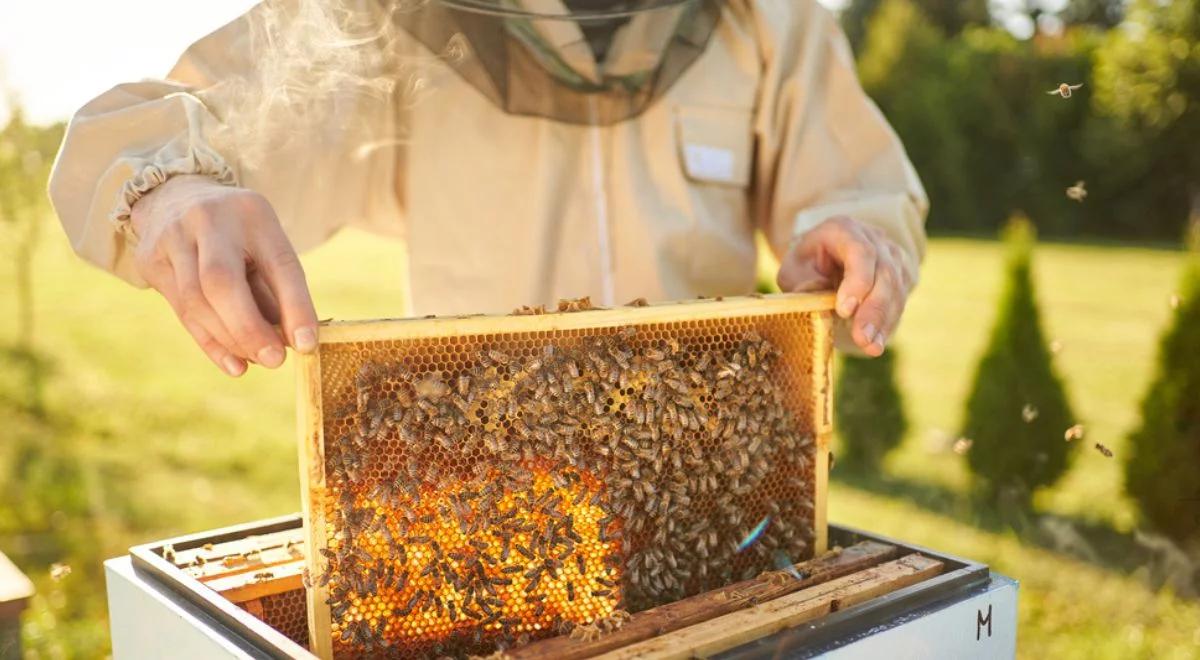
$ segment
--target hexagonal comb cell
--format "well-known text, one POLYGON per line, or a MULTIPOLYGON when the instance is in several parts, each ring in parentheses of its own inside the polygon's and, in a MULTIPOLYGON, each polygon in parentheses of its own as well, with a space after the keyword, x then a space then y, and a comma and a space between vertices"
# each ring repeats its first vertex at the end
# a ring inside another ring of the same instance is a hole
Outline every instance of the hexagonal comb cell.
POLYGON ((309 607, 316 625, 312 647, 323 657, 406 657, 483 655, 589 624, 618 610, 638 611, 771 570, 781 556, 796 562, 808 558, 824 543, 824 435, 828 430, 829 297, 773 296, 565 313, 369 322, 323 326, 320 350, 302 365, 302 441, 312 576, 309 607))

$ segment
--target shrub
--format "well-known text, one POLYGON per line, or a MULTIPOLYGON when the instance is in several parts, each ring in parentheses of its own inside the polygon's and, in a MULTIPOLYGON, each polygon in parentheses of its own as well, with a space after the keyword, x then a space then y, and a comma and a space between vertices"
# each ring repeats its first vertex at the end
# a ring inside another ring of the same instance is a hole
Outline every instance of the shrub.
POLYGON ((1066 471, 1072 445, 1064 441, 1064 431, 1073 424, 1073 416, 1061 381, 1055 372, 1041 326, 1031 273, 1031 259, 1035 233, 1027 219, 1018 218, 1010 221, 1005 231, 1005 240, 1008 245, 1006 286, 1001 298, 998 315, 986 350, 978 365, 972 390, 966 406, 966 420, 963 434, 974 442, 966 457, 980 493, 995 503, 1028 508, 1034 489, 1054 483, 1066 471))
POLYGON ((842 358, 835 391, 835 427, 841 440, 841 446, 838 455, 838 464, 859 471, 871 471, 879 468, 885 455, 900 443, 908 429, 901 394, 895 381, 896 361, 896 349, 890 348, 881 356, 875 359, 847 355, 842 358))
POLYGON ((1138 505, 1144 518, 1155 527, 1178 541, 1200 543, 1200 363, 1200 228, 1194 231, 1193 248, 1171 324, 1162 336, 1155 377, 1143 400, 1141 426, 1130 435, 1130 448, 1125 470, 1126 489, 1138 505))

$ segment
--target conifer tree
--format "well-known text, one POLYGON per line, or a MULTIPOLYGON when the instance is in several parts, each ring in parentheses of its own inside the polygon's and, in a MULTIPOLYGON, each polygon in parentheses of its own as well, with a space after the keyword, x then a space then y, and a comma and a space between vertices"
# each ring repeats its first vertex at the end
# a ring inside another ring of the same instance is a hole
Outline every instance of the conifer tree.
POLYGON ((1062 382, 1056 373, 1042 330, 1031 271, 1035 232, 1028 219, 1014 218, 1003 232, 1007 248, 1006 285, 999 303, 999 312, 985 352, 978 365, 972 390, 967 403, 963 435, 973 441, 967 459, 980 493, 995 505, 1027 507, 1036 488, 1052 484, 1066 471, 1073 445, 1064 441, 1064 431, 1075 423, 1062 382))

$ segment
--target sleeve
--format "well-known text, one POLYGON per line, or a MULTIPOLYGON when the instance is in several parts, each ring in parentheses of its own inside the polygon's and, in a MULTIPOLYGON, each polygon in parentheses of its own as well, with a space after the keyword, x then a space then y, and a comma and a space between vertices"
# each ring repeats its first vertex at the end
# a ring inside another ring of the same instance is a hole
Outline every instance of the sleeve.
POLYGON ((134 268, 132 256, 136 240, 130 224, 130 210, 139 198, 174 175, 204 174, 223 184, 244 186, 263 194, 272 203, 289 238, 299 251, 315 246, 346 224, 381 225, 398 232, 399 221, 394 192, 394 152, 386 147, 394 122, 389 95, 357 89, 321 89, 294 65, 281 71, 280 58, 295 53, 276 53, 280 29, 286 29, 289 3, 264 3, 190 47, 164 80, 119 85, 88 103, 71 119, 50 179, 50 198, 75 251, 84 259, 136 285, 146 286, 134 268), (284 91, 307 88, 323 93, 321 97, 290 98, 284 91), (316 104, 331 109, 319 116, 300 116, 316 104))
POLYGON ((923 258, 926 241, 923 222, 929 206, 925 191, 896 134, 859 84, 850 47, 832 14, 812 0, 757 0, 757 26, 760 36, 764 77, 756 121, 758 142, 755 216, 777 256, 782 256, 797 237, 830 217, 844 215, 880 228, 905 251, 915 267, 923 258))

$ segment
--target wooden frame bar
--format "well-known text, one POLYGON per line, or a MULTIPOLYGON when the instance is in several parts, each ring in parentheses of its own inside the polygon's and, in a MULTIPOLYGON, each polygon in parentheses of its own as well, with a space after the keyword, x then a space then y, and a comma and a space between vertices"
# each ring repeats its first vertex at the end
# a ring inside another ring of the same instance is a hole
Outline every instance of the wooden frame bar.
POLYGON ((766 573, 754 579, 741 582, 635 614, 617 630, 590 641, 573 639, 568 636, 560 636, 508 651, 507 655, 514 660, 580 660, 615 650, 718 617, 760 602, 764 602, 877 565, 896 556, 898 549, 894 546, 869 541, 829 554, 793 566, 801 580, 784 571, 766 573))
MULTIPOLYGON (((314 500, 325 486, 324 462, 324 437, 319 354, 301 355, 298 362, 298 419, 300 460, 299 465, 302 494, 302 512, 307 550, 307 568, 310 575, 320 575, 323 571, 321 550, 326 548, 325 536, 314 532, 314 526, 324 528, 324 510, 318 506, 313 506, 314 500)), ((332 658, 332 643, 330 625, 330 609, 327 603, 328 589, 315 584, 306 590, 308 626, 310 632, 309 649, 319 658, 332 658)))
POLYGON ((661 660, 706 657, 765 636, 922 581, 939 574, 945 566, 941 561, 920 555, 913 554, 731 613, 702 623, 598 656, 606 660, 622 660, 636 658, 643 660, 661 660))

